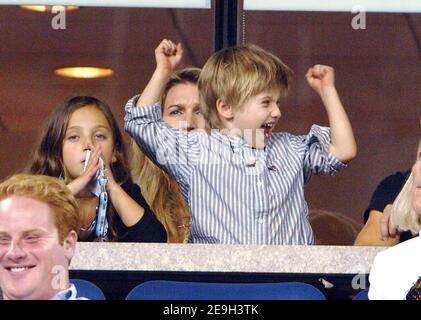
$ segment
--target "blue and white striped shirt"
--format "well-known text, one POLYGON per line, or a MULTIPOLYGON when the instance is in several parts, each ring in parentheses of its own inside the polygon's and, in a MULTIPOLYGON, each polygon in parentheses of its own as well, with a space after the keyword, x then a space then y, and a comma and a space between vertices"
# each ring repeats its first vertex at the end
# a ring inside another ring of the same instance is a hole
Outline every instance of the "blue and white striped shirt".
POLYGON ((308 181, 312 174, 333 174, 346 166, 328 152, 330 129, 313 125, 308 136, 296 136, 281 132, 273 133, 265 149, 253 149, 244 139, 214 131, 209 134, 199 130, 186 133, 168 126, 161 118, 160 104, 136 108, 137 96, 126 102, 125 129, 135 140, 145 154, 175 178, 191 211, 190 242, 197 243, 300 245, 313 244, 313 234, 308 218, 308 208, 304 196, 304 183, 308 181))

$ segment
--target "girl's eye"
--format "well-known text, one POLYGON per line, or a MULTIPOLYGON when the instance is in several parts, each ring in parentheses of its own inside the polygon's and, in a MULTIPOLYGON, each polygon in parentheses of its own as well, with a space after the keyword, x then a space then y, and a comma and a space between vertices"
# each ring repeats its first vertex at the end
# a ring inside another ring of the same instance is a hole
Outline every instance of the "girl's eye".
POLYGON ((197 110, 196 115, 200 115, 201 117, 202 114, 199 110, 198 112, 197 110))
POLYGON ((80 136, 75 135, 71 135, 73 136, 70 136, 67 138, 68 140, 73 142, 78 141, 79 137, 80 136))
POLYGON ((181 111, 179 110, 173 110, 175 111, 171 111, 170 114, 172 116, 176 116, 181 115, 181 111))
POLYGON ((105 140, 106 138, 106 136, 102 134, 97 134, 95 135, 96 139, 101 140, 105 140))
POLYGON ((269 103, 269 100, 266 100, 262 101, 262 104, 265 105, 269 105, 270 101, 269 103))

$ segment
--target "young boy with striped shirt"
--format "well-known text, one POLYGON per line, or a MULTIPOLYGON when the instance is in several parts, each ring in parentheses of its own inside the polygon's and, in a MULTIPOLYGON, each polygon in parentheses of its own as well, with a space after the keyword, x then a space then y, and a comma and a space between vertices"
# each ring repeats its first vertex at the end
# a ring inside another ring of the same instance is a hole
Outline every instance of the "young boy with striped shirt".
MULTIPOLYGON (((356 145, 350 123, 335 88, 333 67, 317 65, 309 69, 306 75, 308 83, 321 97, 329 119, 330 129, 314 125, 307 135, 299 136, 273 131, 281 115, 281 98, 287 95, 290 84, 291 71, 278 57, 254 45, 225 48, 212 55, 203 67, 199 81, 200 109, 207 122, 207 131, 182 132, 171 128, 162 121, 159 104, 148 98, 148 92, 144 91, 140 97, 136 96, 126 103, 125 128, 137 142, 146 155, 176 179, 191 211, 190 242, 198 243, 307 245, 313 243, 313 235, 308 219, 308 210, 304 195, 304 185, 313 174, 334 174, 345 167, 356 155, 356 145)), ((182 47, 169 41, 167 46, 155 55, 161 55, 154 74, 145 90, 150 90, 152 82, 166 73, 163 61, 176 59, 182 47)))

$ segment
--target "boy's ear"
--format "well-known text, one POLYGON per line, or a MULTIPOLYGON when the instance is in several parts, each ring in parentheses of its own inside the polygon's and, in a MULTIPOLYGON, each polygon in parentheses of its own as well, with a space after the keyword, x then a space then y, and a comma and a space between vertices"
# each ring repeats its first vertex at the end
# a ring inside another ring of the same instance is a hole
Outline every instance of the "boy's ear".
POLYGON ((231 120, 233 117, 233 109, 231 105, 229 104, 228 104, 220 99, 219 98, 216 102, 216 106, 218 113, 223 119, 227 120, 231 120))

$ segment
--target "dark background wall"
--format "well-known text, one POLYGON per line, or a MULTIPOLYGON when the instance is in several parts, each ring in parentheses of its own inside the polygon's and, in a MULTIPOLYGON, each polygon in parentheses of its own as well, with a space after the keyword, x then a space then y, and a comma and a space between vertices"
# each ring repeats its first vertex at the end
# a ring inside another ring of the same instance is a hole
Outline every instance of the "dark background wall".
MULTIPOLYGON (((362 214, 373 190, 380 180, 387 175, 410 167, 415 157, 415 151, 420 136, 421 96, 420 61, 421 14, 367 13, 365 30, 354 30, 351 25, 352 13, 246 12, 240 15, 240 42, 255 43, 279 55, 295 72, 292 89, 282 108, 283 117, 276 129, 304 135, 313 123, 328 125, 327 117, 319 99, 306 83, 304 76, 308 67, 318 63, 331 65, 335 68, 337 87, 352 123, 359 147, 358 158, 350 164, 349 168, 335 177, 314 177, 305 190, 310 209, 321 209, 342 213, 360 224, 362 214)), ((192 65, 201 66, 214 51, 214 25, 213 10, 171 9, 86 8, 67 13, 67 30, 52 30, 51 25, 52 14, 26 11, 14 6, 0 6, 0 180, 25 166, 41 129, 43 121, 55 106, 72 95, 87 94, 106 100, 112 107, 121 124, 123 123, 123 108, 126 101, 145 86, 154 68, 154 49, 163 37, 182 42, 186 50, 183 66, 192 65), (82 80, 60 78, 51 73, 55 67, 90 64, 113 68, 115 72, 111 78, 82 80)))
POLYGON ((336 85, 353 126, 359 149, 358 157, 350 163, 349 168, 334 178, 326 177, 314 177, 306 189, 307 199, 311 208, 319 208, 342 213, 359 221, 373 190, 382 178, 397 171, 409 168, 413 163, 421 131, 420 121, 421 113, 421 53, 420 48, 421 26, 421 14, 383 13, 366 13, 366 29, 353 30, 351 22, 355 15, 350 13, 339 13, 267 12, 247 12, 240 21, 244 24, 243 41, 255 43, 271 50, 279 55, 295 72, 291 93, 283 109, 283 117, 278 125, 278 129, 304 135, 313 123, 328 125, 326 114, 319 98, 308 86, 304 77, 308 68, 314 64, 325 64, 333 66, 336 72, 336 85))

